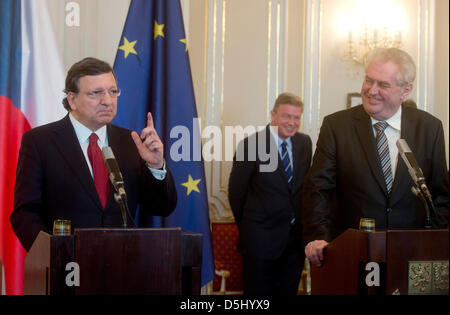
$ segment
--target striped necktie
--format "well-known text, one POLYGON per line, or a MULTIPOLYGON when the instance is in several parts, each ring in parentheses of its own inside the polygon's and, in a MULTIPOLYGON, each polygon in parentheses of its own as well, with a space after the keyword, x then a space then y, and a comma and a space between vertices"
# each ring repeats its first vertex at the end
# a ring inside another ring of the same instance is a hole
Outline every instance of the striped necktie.
POLYGON ((392 190, 393 178, 391 167, 391 163, 390 159, 389 148, 387 138, 384 131, 387 127, 389 123, 382 121, 375 124, 374 126, 376 130, 376 143, 378 152, 380 159, 382 169, 386 184, 388 194, 390 194, 392 190))
POLYGON ((285 141, 283 141, 281 145, 282 150, 281 155, 283 169, 286 175, 288 182, 289 185, 292 185, 293 173, 292 166, 289 154, 287 148, 287 142, 285 141))

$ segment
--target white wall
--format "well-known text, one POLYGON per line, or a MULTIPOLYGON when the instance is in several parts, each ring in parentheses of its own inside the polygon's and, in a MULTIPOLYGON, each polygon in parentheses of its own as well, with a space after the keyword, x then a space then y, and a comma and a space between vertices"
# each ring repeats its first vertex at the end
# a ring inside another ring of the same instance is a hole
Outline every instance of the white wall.
POLYGON ((449 0, 436 0, 436 12, 434 24, 435 30, 435 54, 434 58, 435 62, 434 93, 435 101, 434 112, 433 114, 443 121, 446 146, 447 158, 447 166, 448 168, 449 136, 449 24, 449 0))

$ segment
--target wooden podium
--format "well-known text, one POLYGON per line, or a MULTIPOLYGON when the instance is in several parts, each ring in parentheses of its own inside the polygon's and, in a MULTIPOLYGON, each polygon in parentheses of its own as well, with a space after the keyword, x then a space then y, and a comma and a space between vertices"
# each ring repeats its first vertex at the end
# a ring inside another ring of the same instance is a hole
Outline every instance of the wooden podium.
POLYGON ((195 295, 200 294, 201 282, 202 234, 183 231, 179 228, 121 229, 99 229, 75 229, 73 235, 67 236, 53 236, 41 231, 25 259, 25 275, 24 294, 64 295, 93 294, 116 294, 195 295), (77 263, 79 268, 79 286, 73 285, 75 267, 77 263))
POLYGON ((449 229, 433 230, 389 230, 369 232, 352 229, 348 229, 325 247, 324 252, 324 261, 321 267, 311 266, 311 294, 348 294, 361 295, 384 294, 449 294, 448 285, 449 229), (366 267, 369 262, 376 262, 380 268, 380 281, 379 286, 367 286, 366 277, 370 280, 373 275, 368 274, 375 269, 366 267))

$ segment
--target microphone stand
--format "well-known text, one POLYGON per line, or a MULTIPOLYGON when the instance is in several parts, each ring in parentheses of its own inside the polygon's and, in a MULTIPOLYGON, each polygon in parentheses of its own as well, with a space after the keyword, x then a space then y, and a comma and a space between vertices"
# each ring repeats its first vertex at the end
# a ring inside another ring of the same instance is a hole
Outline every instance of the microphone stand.
MULTIPOLYGON (((427 229, 431 229, 431 222, 430 209, 429 205, 428 198, 426 198, 424 192, 420 188, 418 184, 414 184, 414 186, 412 186, 411 190, 419 199, 422 203, 425 209, 426 213, 425 223, 424 228, 427 229)), ((430 203, 434 210, 434 206, 432 202, 430 203)))
POLYGON ((127 228, 127 216, 128 208, 126 200, 126 196, 117 192, 114 193, 114 198, 117 203, 119 204, 121 211, 123 222, 123 228, 127 228))
POLYGON ((126 199, 126 193, 123 187, 124 183, 123 181, 116 181, 112 173, 110 175, 110 179, 116 192, 114 193, 114 197, 115 201, 119 204, 123 221, 123 228, 127 228, 127 213, 129 213, 129 211, 126 199))
POLYGON ((120 208, 120 212, 122 213, 123 227, 125 230, 127 227, 127 217, 128 207, 126 197, 121 195, 117 193, 114 193, 114 200, 119 204, 120 208))

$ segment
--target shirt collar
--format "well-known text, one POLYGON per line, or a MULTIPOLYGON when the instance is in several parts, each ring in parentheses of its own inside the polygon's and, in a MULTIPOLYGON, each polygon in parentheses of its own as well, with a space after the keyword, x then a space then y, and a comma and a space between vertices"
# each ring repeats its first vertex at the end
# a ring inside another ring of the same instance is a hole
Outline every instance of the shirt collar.
MULTIPOLYGON (((402 106, 400 106, 397 112, 392 116, 388 119, 384 121, 387 122, 389 126, 399 131, 401 130, 401 120, 402 110, 402 106)), ((372 125, 372 126, 378 122, 380 121, 371 117, 372 125)))
POLYGON ((286 140, 287 146, 290 150, 292 147, 292 142, 291 137, 289 137, 285 139, 280 138, 273 128, 272 124, 271 126, 270 124, 269 127, 271 134, 273 138, 277 144, 277 147, 280 147, 282 142, 286 140))
MULTIPOLYGON (((69 117, 71 122, 73 126, 77 137, 80 143, 84 143, 89 142, 89 138, 92 133, 92 130, 91 130, 85 126, 75 118, 72 114, 73 113, 69 113, 69 117)), ((106 141, 106 137, 107 133, 106 132, 107 128, 106 125, 95 131, 99 139, 101 145, 100 147, 106 146, 107 145, 106 141)))

